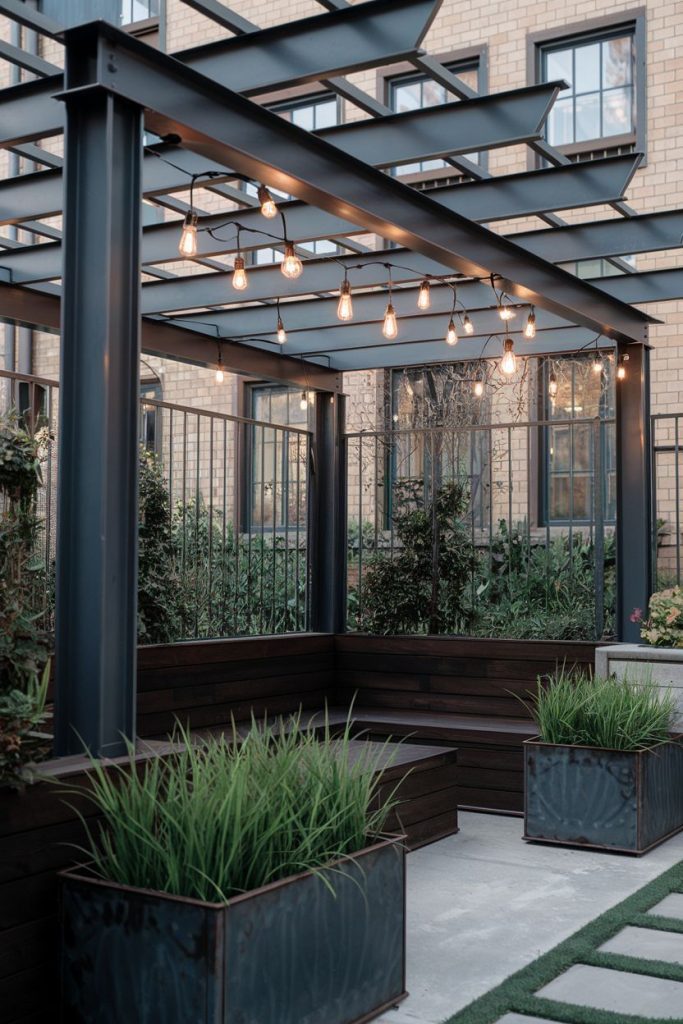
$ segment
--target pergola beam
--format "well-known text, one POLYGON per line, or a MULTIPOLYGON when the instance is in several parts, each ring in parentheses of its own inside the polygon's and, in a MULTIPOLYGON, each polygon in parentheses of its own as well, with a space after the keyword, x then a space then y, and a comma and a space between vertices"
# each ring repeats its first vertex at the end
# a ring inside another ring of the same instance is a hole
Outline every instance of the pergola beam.
POLYGON ((683 210, 674 210, 637 215, 627 218, 616 218, 543 230, 509 235, 513 241, 538 255, 557 263, 580 261, 595 258, 603 258, 679 248, 682 244, 683 230, 683 210))
MULTIPOLYGON (((548 169, 436 189, 427 194, 433 201, 430 206, 448 211, 472 221, 526 216, 565 203, 570 207, 607 202, 610 197, 622 195, 641 157, 623 156, 557 169, 548 169)), ((286 217, 290 237, 302 241, 340 238, 367 233, 368 225, 303 202, 294 201, 279 204, 286 217)), ((11 270, 16 281, 39 281, 58 277, 62 271, 59 248, 26 247, 7 258, 0 256, 0 264, 11 270)), ((143 230, 142 264, 168 262, 180 259, 177 247, 181 221, 168 221, 161 224, 149 226, 143 230)), ((258 208, 202 218, 201 227, 214 229, 233 218, 252 230, 241 236, 242 250, 273 246, 273 239, 257 232, 267 228, 258 208)), ((209 257, 236 251, 236 230, 225 227, 217 240, 204 230, 198 235, 198 257, 209 257)), ((390 188, 397 186, 416 198, 418 193, 392 180, 390 188)), ((337 151, 328 146, 329 160, 339 161, 337 151)), ((221 166, 221 160, 206 161, 206 166, 221 166)), ((335 208, 346 211, 346 205, 340 202, 335 208)), ((381 182, 391 181, 386 175, 382 175, 381 182)), ((268 169, 262 164, 261 172, 264 176, 268 169)), ((454 268, 444 265, 443 273, 454 268)), ((10 194, 14 187, 10 184, 6 189, 10 194)), ((304 138, 312 137, 302 131, 304 138)))
POLYGON ((0 0, 0 14, 4 15, 27 28, 34 30, 43 35, 59 40, 63 27, 50 18, 40 12, 36 8, 22 0, 0 0))
POLYGON ((591 279, 590 283, 605 293, 624 302, 635 304, 642 304, 683 299, 683 268, 674 268, 661 270, 591 279))

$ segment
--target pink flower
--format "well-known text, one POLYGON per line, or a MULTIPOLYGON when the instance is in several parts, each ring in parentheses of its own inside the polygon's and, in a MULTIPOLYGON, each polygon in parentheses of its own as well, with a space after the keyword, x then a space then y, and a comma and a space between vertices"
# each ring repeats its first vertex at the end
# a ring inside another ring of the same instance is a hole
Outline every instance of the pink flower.
POLYGON ((630 616, 630 622, 637 623, 642 621, 643 614, 642 613, 642 609, 638 608, 635 608, 630 616))

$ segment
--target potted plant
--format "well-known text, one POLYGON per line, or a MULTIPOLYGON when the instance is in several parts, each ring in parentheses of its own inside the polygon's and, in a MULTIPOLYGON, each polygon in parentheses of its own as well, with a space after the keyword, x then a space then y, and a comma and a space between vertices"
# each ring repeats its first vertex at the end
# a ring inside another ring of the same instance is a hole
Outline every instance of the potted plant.
POLYGON ((647 617, 640 608, 634 609, 630 617, 634 623, 640 623, 642 644, 615 644, 596 649, 596 673, 603 676, 612 675, 622 678, 627 675, 632 679, 651 678, 664 689, 673 693, 677 704, 677 717, 683 719, 683 590, 678 585, 655 593, 650 598, 647 617))
POLYGON ((223 736, 195 744, 181 731, 182 748, 169 757, 146 762, 142 767, 92 765, 91 798, 101 816, 97 828, 88 832, 86 866, 62 873, 62 1020, 71 1024, 153 1024, 209 1024, 350 1024, 371 1019, 404 997, 405 917, 404 849, 399 838, 381 835, 391 801, 378 806, 380 750, 368 744, 368 755, 355 761, 350 755, 350 727, 337 740, 302 729, 296 719, 278 731, 254 726, 238 744, 223 736))
POLYGON ((642 854, 683 828, 683 747, 680 736, 671 733, 675 718, 675 699, 649 680, 633 682, 560 671, 545 684, 540 681, 531 709, 538 726, 539 737, 525 742, 525 839, 642 854))

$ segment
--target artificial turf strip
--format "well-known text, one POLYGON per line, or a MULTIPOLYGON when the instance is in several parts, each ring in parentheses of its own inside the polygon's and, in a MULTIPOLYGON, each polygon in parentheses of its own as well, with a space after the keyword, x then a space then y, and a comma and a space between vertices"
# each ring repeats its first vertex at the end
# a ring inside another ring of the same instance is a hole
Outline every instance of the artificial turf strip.
MULTIPOLYGON (((674 1021, 683 1021, 683 1010, 680 1018, 657 1018, 627 1015, 540 998, 534 994, 573 965, 579 963, 593 963, 599 947, 629 924, 683 932, 683 921, 645 913, 672 892, 683 892, 683 860, 614 907, 602 914, 554 948, 508 978, 498 986, 452 1016, 445 1024, 493 1024, 506 1013, 512 1012, 545 1018, 565 1024, 670 1024, 674 1021)), ((631 960, 661 968, 660 961, 649 962, 615 954, 598 954, 611 959, 609 965, 603 960, 600 964, 618 970, 632 971, 631 960)), ((648 971, 644 965, 641 972, 663 978, 656 971, 648 971)), ((671 971, 678 971, 677 965, 666 965, 671 971)), ((666 975, 674 980, 679 980, 678 976, 666 975)))

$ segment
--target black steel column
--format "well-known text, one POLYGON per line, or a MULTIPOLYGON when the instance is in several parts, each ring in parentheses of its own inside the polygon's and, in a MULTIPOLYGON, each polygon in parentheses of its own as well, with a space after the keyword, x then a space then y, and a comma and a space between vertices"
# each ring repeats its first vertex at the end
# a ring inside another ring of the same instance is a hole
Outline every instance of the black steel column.
POLYGON ((142 109, 96 86, 61 94, 66 103, 64 254, 61 353, 56 631, 56 753, 63 755, 81 751, 84 743, 94 754, 113 756, 125 751, 124 737, 135 736, 137 564, 137 478, 139 342, 139 270, 142 132, 142 109))
POLYGON ((629 618, 636 607, 646 611, 651 589, 652 571, 651 536, 650 407, 649 347, 643 344, 630 344, 627 350, 629 361, 625 363, 626 379, 616 381, 616 424, 617 456, 616 475, 617 497, 617 634, 619 639, 628 642, 640 642, 640 628, 629 618))
POLYGON ((316 632, 333 633, 344 631, 345 622, 346 548, 346 463, 344 447, 345 407, 345 395, 317 392, 315 407, 315 430, 312 453, 312 487, 310 513, 311 573, 311 629, 316 632))

